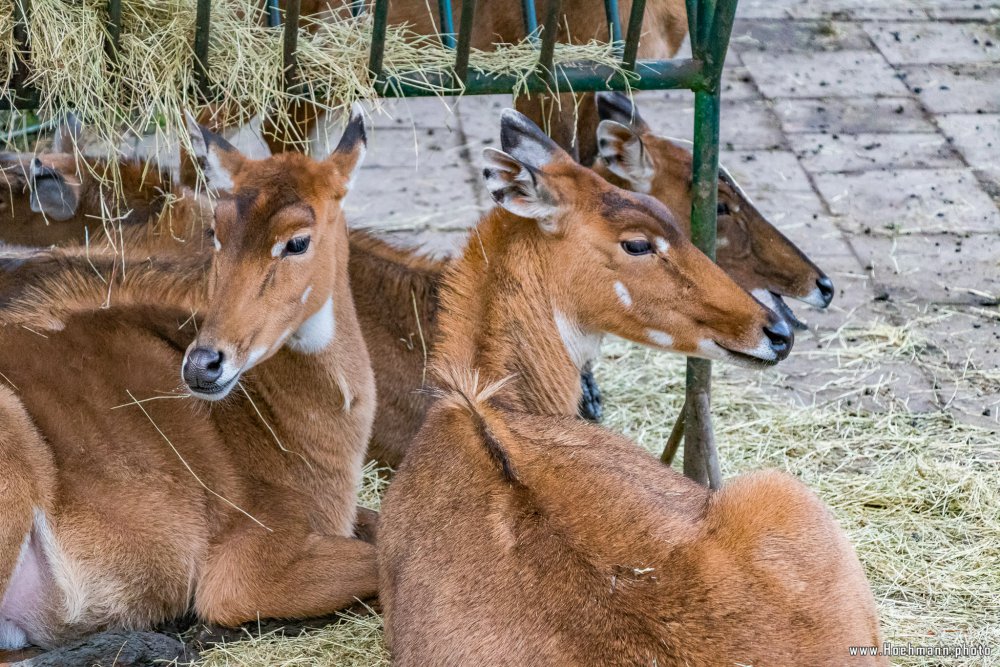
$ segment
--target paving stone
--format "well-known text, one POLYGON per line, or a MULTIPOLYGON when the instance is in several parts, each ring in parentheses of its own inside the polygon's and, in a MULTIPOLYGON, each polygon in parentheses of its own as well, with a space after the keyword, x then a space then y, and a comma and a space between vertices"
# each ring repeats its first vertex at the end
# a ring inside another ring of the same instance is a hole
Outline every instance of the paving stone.
POLYGON ((1000 36, 993 27, 976 23, 922 22, 902 22, 898 23, 865 23, 865 29, 880 50, 892 64, 966 63, 995 61, 1000 60, 1000 36))
POLYGON ((863 261, 870 264, 876 289, 885 288, 891 299, 936 302, 974 303, 978 300, 967 291, 971 288, 991 293, 1000 293, 1000 234, 979 234, 964 236, 941 234, 893 236, 854 236, 852 243, 863 261))
POLYGON ((970 112, 997 113, 1000 109, 1000 63, 984 63, 968 65, 925 65, 901 67, 900 70, 904 80, 919 97, 924 106, 933 113, 970 112))
POLYGON ((720 162, 727 167, 752 200, 760 212, 776 225, 790 224, 794 221, 814 219, 827 214, 827 209, 812 187, 807 176, 791 151, 723 151, 720 162))
POLYGON ((877 20, 896 19, 922 19, 927 17, 926 11, 910 0, 743 0, 738 7, 738 16, 744 18, 787 19, 820 19, 829 18, 862 20, 873 19, 877 20))
POLYGON ((949 114, 937 117, 937 121, 942 130, 954 144, 958 151, 963 155, 970 166, 979 169, 990 169, 1000 167, 1000 114, 949 114))
POLYGON ((871 48, 870 38, 858 24, 838 21, 799 21, 754 19, 752 20, 738 20, 735 25, 731 39, 731 48, 740 52, 755 50, 775 52, 802 51, 812 52, 830 50, 865 50, 871 48))
POLYGON ((993 22, 1000 21, 1000 3, 995 0, 920 0, 921 5, 924 6, 931 19, 938 20, 974 20, 986 22, 993 22))
POLYGON ((850 50, 818 53, 798 53, 776 54, 764 52, 748 52, 742 55, 744 62, 762 92, 769 98, 897 96, 906 96, 908 91, 889 64, 875 51, 850 50))
MULTIPOLYGON (((728 100, 723 98, 720 114, 721 120, 720 135, 722 147, 730 150, 783 148, 784 137, 768 103, 763 100, 728 100)), ((659 135, 689 139, 693 136, 694 119, 694 100, 691 94, 681 98, 671 97, 636 95, 636 103, 642 116, 659 135)))
POLYGON ((879 168, 939 168, 962 167, 963 163, 942 135, 937 133, 889 134, 865 134, 856 135, 838 134, 799 134, 788 137, 792 147, 804 168, 810 172, 838 172, 861 171, 879 168))
POLYGON ((893 171, 886 170, 847 174, 814 174, 813 180, 833 214, 845 217, 845 228, 883 230, 905 230, 909 232, 991 233, 1000 228, 1000 212, 990 198, 980 187, 971 169, 908 169, 893 171))
POLYGON ((749 71, 745 66, 739 67, 728 67, 723 70, 721 85, 721 95, 724 100, 751 99, 761 99, 762 97, 749 71))
POLYGON ((774 102, 773 108, 785 133, 834 133, 838 134, 934 132, 936 128, 926 117, 919 104, 911 98, 867 98, 827 98, 818 100, 804 99, 779 99, 774 102))

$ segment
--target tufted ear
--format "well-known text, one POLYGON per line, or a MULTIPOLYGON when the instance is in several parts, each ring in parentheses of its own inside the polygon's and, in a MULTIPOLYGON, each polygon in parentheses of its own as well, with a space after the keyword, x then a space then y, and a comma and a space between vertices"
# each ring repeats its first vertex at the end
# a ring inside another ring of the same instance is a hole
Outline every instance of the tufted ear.
POLYGON ((57 170, 43 164, 39 159, 35 158, 31 163, 29 174, 30 206, 33 212, 42 214, 47 218, 61 222, 75 217, 79 204, 81 184, 75 175, 66 175, 57 170))
POLYGON ((648 125, 641 117, 631 98, 620 92, 602 92, 597 94, 597 106, 599 118, 603 120, 611 120, 631 128, 640 134, 650 131, 648 125))
POLYGON ((597 132, 598 152, 612 173, 627 182, 633 191, 649 193, 654 173, 654 166, 638 134, 631 128, 611 120, 602 120, 599 125, 597 132))
POLYGON ((234 179, 244 165, 247 158, 221 136, 200 125, 190 112, 185 111, 185 120, 194 156, 197 160, 204 174, 209 187, 217 191, 231 191, 234 186, 234 179))
POLYGON ((501 115, 501 149, 519 162, 536 171, 544 168, 552 162, 561 161, 572 161, 571 157, 526 116, 512 109, 505 109, 501 115))
POLYGON ((506 153, 492 148, 485 148, 483 154, 485 163, 483 174, 485 184, 495 202, 508 211, 520 217, 535 220, 544 231, 554 232, 556 225, 554 218, 558 208, 555 199, 545 186, 543 174, 506 153))
POLYGON ((345 179, 345 186, 349 192, 352 187, 367 151, 367 137, 363 112, 363 107, 358 103, 353 103, 351 110, 351 114, 342 136, 336 148, 325 160, 335 165, 338 171, 345 179))

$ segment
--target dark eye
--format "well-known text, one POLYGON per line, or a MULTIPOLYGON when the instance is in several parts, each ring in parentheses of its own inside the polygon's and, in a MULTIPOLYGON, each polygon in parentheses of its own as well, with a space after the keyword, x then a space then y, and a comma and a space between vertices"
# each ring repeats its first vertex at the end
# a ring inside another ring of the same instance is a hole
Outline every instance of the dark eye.
POLYGON ((215 237, 215 233, 213 228, 209 227, 210 228, 206 228, 205 232, 206 236, 208 239, 212 239, 215 237))
POLYGON ((717 206, 717 215, 721 216, 730 215, 730 209, 727 203, 723 202, 719 202, 717 206))
POLYGON ((308 249, 310 242, 310 236, 301 236, 299 237, 295 237, 287 242, 284 251, 283 255, 298 255, 303 253, 308 249))
POLYGON ((621 242, 621 246, 625 252, 631 255, 642 255, 652 253, 653 249, 649 241, 645 239, 635 239, 633 240, 626 240, 621 242))

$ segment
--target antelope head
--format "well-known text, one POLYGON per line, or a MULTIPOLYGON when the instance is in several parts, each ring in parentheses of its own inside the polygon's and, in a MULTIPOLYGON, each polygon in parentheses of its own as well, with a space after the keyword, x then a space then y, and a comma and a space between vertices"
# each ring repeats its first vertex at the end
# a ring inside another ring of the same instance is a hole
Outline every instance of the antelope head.
POLYGON ((224 399, 242 374, 286 346, 295 354, 317 354, 327 347, 336 334, 334 299, 349 298, 346 278, 348 253, 346 225, 341 206, 366 150, 366 135, 360 108, 356 107, 335 152, 320 162, 299 153, 283 153, 261 160, 250 160, 217 135, 201 127, 189 117, 188 122, 194 153, 201 163, 210 188, 229 193, 217 201, 211 233, 215 249, 209 274, 208 301, 197 336, 184 355, 182 378, 194 395, 209 400, 224 399))
MULTIPOLYGON (((805 327, 784 302, 784 298, 793 298, 818 308, 827 308, 835 294, 831 280, 762 215, 725 168, 720 167, 717 210, 718 218, 717 263, 739 284, 797 328, 805 327)), ((632 191, 647 193, 678 213, 688 233, 690 229, 692 158, 690 142, 655 135, 640 116, 629 98, 619 93, 600 93, 598 97, 598 109, 602 121, 598 128, 598 149, 603 164, 597 168, 602 175, 610 174, 613 181, 632 191)))
POLYGON ((556 323, 572 358, 574 340, 609 333, 658 348, 694 356, 773 365, 787 355, 793 342, 790 327, 778 316, 749 295, 691 243, 663 204, 649 196, 616 188, 594 172, 579 165, 523 115, 508 109, 502 116, 502 151, 486 149, 485 181, 496 203, 537 230, 540 260, 547 264, 556 323))

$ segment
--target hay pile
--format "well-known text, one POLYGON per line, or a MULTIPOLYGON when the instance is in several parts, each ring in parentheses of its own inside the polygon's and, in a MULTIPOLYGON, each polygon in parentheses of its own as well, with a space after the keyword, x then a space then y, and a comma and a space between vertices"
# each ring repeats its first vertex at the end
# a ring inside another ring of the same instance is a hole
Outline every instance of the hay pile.
MULTIPOLYGON (((883 390, 883 377, 871 373, 886 364, 903 359, 920 362, 930 348, 913 322, 903 326, 872 322, 849 325, 825 337, 821 350, 797 352, 835 377, 834 384, 845 389, 841 400, 805 407, 787 397, 788 380, 779 370, 756 373, 719 365, 715 377, 715 422, 725 476, 767 467, 784 469, 799 477, 829 504, 848 533, 868 573, 880 611, 885 639, 897 645, 984 644, 1000 651, 1000 489, 996 482, 1000 468, 1000 436, 997 432, 956 422, 948 412, 912 414, 883 390), (869 395, 882 394, 884 408, 873 411, 859 409, 852 397, 867 390, 869 395)), ((628 434, 657 455, 665 442, 682 399, 683 360, 616 341, 608 346, 597 376, 608 399, 607 426, 628 434)), ((338 624, 287 638, 272 634, 218 647, 203 655, 203 667, 375 665, 389 664, 377 617, 349 617, 338 624)), ((955 659, 947 664, 996 665, 997 657, 955 659)), ((926 665, 926 658, 894 658, 894 664, 926 665)), ((962 370, 950 379, 963 383, 962 370)), ((372 488, 365 498, 373 506, 372 488)))
MULTIPOLYGON (((53 118, 73 109, 111 155, 122 143, 122 137, 153 130, 164 140, 183 135, 182 110, 204 108, 198 94, 193 46, 196 20, 196 0, 123 0, 119 57, 109 57, 105 50, 106 0, 32 0, 29 26, 31 83, 40 92, 39 117, 53 118)), ((260 0, 219 0, 213 2, 207 74, 219 109, 232 122, 243 122, 265 110, 280 119, 291 101, 310 100, 331 111, 346 109, 356 100, 376 100, 376 92, 367 68, 372 24, 371 17, 320 20, 304 16, 300 28, 298 55, 301 80, 309 84, 289 93, 282 86, 282 31, 266 27, 260 0)), ((429 72, 450 71, 456 55, 433 38, 415 35, 404 26, 388 26, 383 71, 434 93, 447 92, 427 78, 429 72)), ((469 67, 489 73, 508 74, 533 71, 539 55, 535 46, 527 42, 501 46, 492 52, 472 51, 469 67)), ((583 45, 557 45, 554 62, 557 66, 585 60, 617 68, 613 46, 595 42, 583 45)), ((11 69, 13 44, 10 3, 0 13, 0 74, 11 69)), ((0 95, 9 96, 14 92, 4 87, 0 95)))

